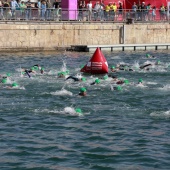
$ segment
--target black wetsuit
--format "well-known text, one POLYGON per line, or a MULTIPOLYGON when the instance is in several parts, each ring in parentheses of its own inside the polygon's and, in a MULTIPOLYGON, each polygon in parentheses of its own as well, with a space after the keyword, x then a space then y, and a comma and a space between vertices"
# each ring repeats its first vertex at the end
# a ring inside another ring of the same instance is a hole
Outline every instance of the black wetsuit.
POLYGON ((153 65, 151 64, 147 64, 143 66, 138 67, 141 69, 145 69, 143 68, 153 65))
POLYGON ((81 81, 77 78, 78 77, 70 76, 65 80, 72 79, 75 81, 81 81))

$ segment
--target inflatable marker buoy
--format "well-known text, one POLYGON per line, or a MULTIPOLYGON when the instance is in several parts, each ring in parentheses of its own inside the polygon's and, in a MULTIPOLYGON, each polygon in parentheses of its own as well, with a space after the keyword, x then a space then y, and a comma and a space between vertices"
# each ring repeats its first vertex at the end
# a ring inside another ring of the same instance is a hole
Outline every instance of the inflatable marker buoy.
POLYGON ((94 74, 103 74, 108 73, 108 64, 104 56, 99 48, 97 48, 91 59, 89 61, 80 71, 82 72, 94 74))

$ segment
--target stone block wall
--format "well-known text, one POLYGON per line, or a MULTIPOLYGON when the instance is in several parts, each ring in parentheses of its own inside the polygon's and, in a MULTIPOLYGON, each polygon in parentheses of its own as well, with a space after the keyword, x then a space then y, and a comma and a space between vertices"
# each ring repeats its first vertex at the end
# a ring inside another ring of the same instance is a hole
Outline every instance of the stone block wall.
MULTIPOLYGON (((120 31, 124 24, 105 23, 100 24, 84 23, 85 24, 79 23, 70 23, 42 24, 38 23, 33 24, 29 23, 11 23, 5 24, 5 23, 0 25, 0 49, 12 49, 35 48, 40 48, 48 50, 53 50, 59 47, 68 47, 72 45, 107 45, 120 44, 120 38, 122 35, 120 31)), ((167 23, 159 23, 155 24, 138 24, 124 25, 124 44, 142 44, 165 43, 170 43, 170 25, 167 23)))

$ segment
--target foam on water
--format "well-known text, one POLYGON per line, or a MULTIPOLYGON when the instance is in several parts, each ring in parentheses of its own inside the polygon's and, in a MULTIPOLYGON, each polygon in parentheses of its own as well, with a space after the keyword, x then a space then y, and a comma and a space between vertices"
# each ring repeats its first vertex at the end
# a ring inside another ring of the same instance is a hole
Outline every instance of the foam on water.
POLYGON ((168 84, 166 85, 162 86, 164 87, 158 88, 159 90, 170 91, 170 85, 168 84))
POLYGON ((52 95, 63 96, 72 96, 73 94, 73 93, 65 89, 62 89, 62 90, 54 92, 49 93, 52 95))
POLYGON ((159 118, 168 118, 169 120, 170 116, 170 110, 166 111, 154 112, 150 113, 151 118, 152 117, 159 118))

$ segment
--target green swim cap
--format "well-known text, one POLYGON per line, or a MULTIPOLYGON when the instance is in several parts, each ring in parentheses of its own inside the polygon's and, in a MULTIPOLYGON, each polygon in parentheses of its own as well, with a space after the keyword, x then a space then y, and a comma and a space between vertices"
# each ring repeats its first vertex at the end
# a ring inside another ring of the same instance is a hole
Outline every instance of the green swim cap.
POLYGON ((115 69, 115 66, 111 66, 111 69, 115 69))
POLYGON ((141 78, 137 81, 139 82, 143 82, 143 80, 141 78))
POLYGON ((82 113, 82 110, 79 108, 77 108, 75 109, 76 113, 82 113))
POLYGON ((86 92, 86 88, 82 87, 81 89, 80 87, 80 92, 86 92))
POLYGON ((125 80, 124 81, 125 84, 129 84, 129 82, 127 79, 125 80))
POLYGON ((41 67, 41 70, 44 70, 44 67, 41 67))
POLYGON ((65 76, 66 74, 66 72, 60 72, 59 71, 58 76, 63 75, 65 76))
POLYGON ((122 89, 122 87, 121 86, 117 86, 116 89, 116 90, 121 91, 122 89))
POLYGON ((69 70, 65 70, 67 71, 64 73, 69 74, 69 70))
POLYGON ((150 54, 146 54, 147 59, 149 56, 150 58, 150 54))
POLYGON ((105 80, 108 79, 108 75, 106 75, 102 78, 105 80))
POLYGON ((35 68, 33 67, 31 67, 31 70, 35 70, 35 68))
POLYGON ((159 61, 158 59, 157 64, 160 64, 160 60, 159 61))
POLYGON ((13 83, 12 86, 13 87, 17 87, 19 85, 17 83, 13 83))
POLYGON ((85 82, 86 80, 86 78, 82 77, 81 80, 85 82))
POLYGON ((96 79, 95 82, 97 84, 99 84, 100 83, 100 79, 96 79))
POLYGON ((6 74, 9 78, 11 75, 10 73, 6 73, 6 74))
POLYGON ((4 80, 3 78, 1 82, 3 83, 7 83, 7 79, 4 78, 4 80))
POLYGON ((33 66, 34 70, 39 70, 38 66, 34 66, 34 68, 33 66))

